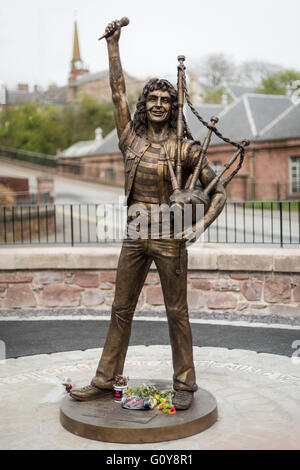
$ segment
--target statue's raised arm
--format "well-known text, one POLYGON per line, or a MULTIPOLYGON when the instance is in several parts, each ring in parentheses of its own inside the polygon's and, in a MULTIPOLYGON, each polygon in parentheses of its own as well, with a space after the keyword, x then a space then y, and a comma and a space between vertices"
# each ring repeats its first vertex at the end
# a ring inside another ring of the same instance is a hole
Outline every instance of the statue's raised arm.
POLYGON ((109 63, 109 76, 112 93, 112 98, 114 106, 114 114, 119 139, 122 134, 126 126, 131 119, 126 93, 125 81, 121 64, 119 49, 119 40, 122 26, 121 21, 117 21, 110 22, 105 31, 105 35, 108 47, 109 63))

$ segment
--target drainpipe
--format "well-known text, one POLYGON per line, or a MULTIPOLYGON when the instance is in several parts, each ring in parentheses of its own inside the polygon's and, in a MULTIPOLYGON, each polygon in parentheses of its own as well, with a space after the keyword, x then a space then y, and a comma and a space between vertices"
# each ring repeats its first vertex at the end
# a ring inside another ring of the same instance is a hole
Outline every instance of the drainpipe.
POLYGON ((256 195, 255 186, 255 152, 253 148, 252 148, 249 153, 250 160, 249 161, 249 166, 250 186, 250 200, 255 200, 256 195))

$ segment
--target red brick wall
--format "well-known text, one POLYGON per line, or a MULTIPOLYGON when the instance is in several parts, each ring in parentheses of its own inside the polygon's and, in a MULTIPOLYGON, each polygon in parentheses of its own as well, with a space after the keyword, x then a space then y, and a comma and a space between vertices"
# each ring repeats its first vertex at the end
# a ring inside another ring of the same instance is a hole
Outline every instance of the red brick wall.
POLYGON ((289 185, 289 156, 300 156, 300 139, 294 140, 287 140, 270 143, 266 142, 256 150, 254 145, 255 158, 254 156, 255 164, 254 162, 256 185, 256 199, 260 199, 264 200, 277 199, 279 192, 281 199, 290 199, 291 197, 289 185))
POLYGON ((18 178, 14 177, 0 176, 0 184, 2 184, 8 187, 14 191, 17 192, 28 192, 29 190, 29 182, 27 178, 18 178))
POLYGON ((28 198, 29 186, 29 180, 26 178, 20 178, 12 177, 0 176, 0 183, 9 188, 15 192, 19 192, 24 194, 21 194, 17 195, 17 201, 20 201, 25 200, 28 198))
MULTIPOLYGON (((283 139, 283 140, 255 143, 246 149, 245 158, 242 169, 238 173, 246 179, 243 183, 241 178, 235 177, 227 188, 228 198, 232 200, 244 199, 241 194, 246 193, 247 199, 265 200, 292 199, 289 187, 290 183, 289 178, 289 156, 300 156, 300 139, 283 139), (251 179, 250 162, 252 149, 254 152, 254 194, 251 188, 251 179), (244 184, 247 190, 242 189, 244 184)), ((208 153, 208 157, 211 162, 220 161, 223 165, 233 152, 233 148, 224 145, 211 147, 208 153)), ((234 168, 233 166, 230 171, 234 168)))
POLYGON ((123 158, 121 154, 114 155, 105 155, 89 157, 84 157, 76 159, 62 159, 63 165, 58 164, 58 169, 59 173, 64 173, 81 175, 84 180, 93 181, 122 187, 124 184, 124 171, 123 158), (110 179, 109 174, 109 169, 112 169, 114 174, 114 180, 110 179))
POLYGON ((123 158, 121 154, 116 155, 105 155, 98 157, 85 157, 82 161, 87 165, 82 168, 82 172, 81 174, 85 177, 92 178, 96 177, 99 182, 103 182, 119 186, 124 186, 124 171, 123 158), (111 180, 108 176, 108 170, 112 168, 114 175, 114 180, 111 180))

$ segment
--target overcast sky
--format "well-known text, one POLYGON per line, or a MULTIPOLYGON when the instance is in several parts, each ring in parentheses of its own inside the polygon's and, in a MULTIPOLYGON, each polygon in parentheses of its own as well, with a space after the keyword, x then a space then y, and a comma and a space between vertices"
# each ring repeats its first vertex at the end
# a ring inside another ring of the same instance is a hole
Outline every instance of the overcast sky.
POLYGON ((78 24, 81 57, 92 73, 107 69, 108 65, 106 43, 97 39, 103 32, 108 22, 126 16, 130 18, 130 24, 122 29, 121 42, 121 54, 123 66, 127 73, 140 78, 151 76, 169 77, 176 74, 177 58, 178 54, 184 54, 187 59, 186 65, 193 63, 206 54, 214 52, 222 52, 230 56, 237 62, 245 60, 262 60, 300 70, 299 35, 300 0, 88 0, 5 0, 0 0, 0 80, 4 81, 10 88, 15 88, 18 83, 29 83, 31 87, 36 83, 46 88, 51 81, 63 86, 67 81, 72 53, 74 21, 76 16, 78 24))

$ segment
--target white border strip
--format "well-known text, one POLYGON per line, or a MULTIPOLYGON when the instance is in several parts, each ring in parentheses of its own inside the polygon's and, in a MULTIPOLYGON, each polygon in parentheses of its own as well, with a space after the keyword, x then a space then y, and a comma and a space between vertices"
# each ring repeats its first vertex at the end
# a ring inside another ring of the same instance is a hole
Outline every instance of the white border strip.
POLYGON ((243 102, 245 107, 246 115, 247 115, 251 131, 253 135, 253 137, 256 137, 258 133, 257 130, 254 119, 251 109, 249 101, 247 96, 245 94, 243 97, 243 102))
MULTIPOLYGON (((200 319, 190 318, 190 323, 199 324, 224 325, 243 327, 264 328, 285 329, 300 330, 300 325, 295 325, 280 323, 251 322, 244 320, 229 320, 207 319, 200 319)), ((88 320, 109 321, 111 317, 108 315, 95 316, 91 315, 77 315, 79 316, 66 315, 54 316, 49 316, 29 317, 23 318, 15 316, 0 317, 0 321, 57 321, 61 320, 83 321, 88 320)), ((167 322, 167 317, 147 316, 135 316, 133 321, 146 321, 167 322)))

